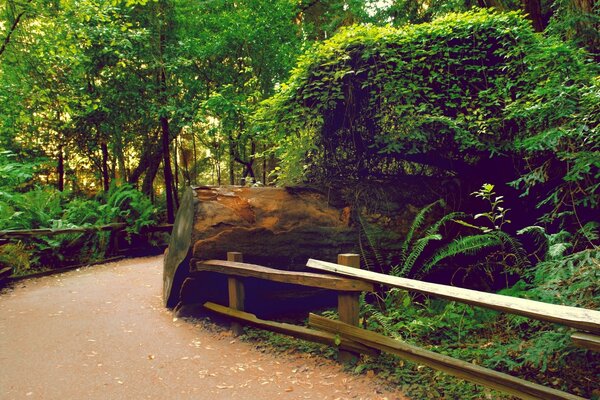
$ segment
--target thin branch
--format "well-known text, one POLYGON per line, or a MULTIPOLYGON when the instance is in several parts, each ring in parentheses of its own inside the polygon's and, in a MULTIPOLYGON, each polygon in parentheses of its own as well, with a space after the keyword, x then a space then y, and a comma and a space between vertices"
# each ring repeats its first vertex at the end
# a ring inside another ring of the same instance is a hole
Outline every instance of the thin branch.
MULTIPOLYGON (((0 48, 0 56, 2 55, 10 41, 12 35, 15 31, 22 17, 23 17, 27 10, 25 9, 17 15, 5 39, 0 48)), ((28 0, 26 4, 30 4, 33 0, 28 0)))

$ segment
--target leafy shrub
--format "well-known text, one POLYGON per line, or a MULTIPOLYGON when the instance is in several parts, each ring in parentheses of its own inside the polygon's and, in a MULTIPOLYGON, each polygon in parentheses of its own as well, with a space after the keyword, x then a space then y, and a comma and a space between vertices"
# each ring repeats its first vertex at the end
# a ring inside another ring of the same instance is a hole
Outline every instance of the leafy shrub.
MULTIPOLYGON (((45 228, 58 230, 69 228, 100 226, 112 223, 127 223, 126 231, 131 235, 139 232, 142 227, 158 223, 157 210, 149 199, 130 185, 112 185, 108 193, 102 195, 95 199, 85 199, 77 198, 69 200, 69 193, 65 193, 49 188, 39 188, 23 193, 0 191, 0 229, 28 229, 45 228)), ((30 254, 27 266, 40 267, 54 267, 93 260, 103 257, 108 249, 110 232, 90 232, 33 237, 17 249, 30 254)), ((21 271, 27 268, 18 267, 21 271)))
POLYGON ((0 229, 24 229, 51 228, 53 221, 61 218, 63 211, 63 202, 65 198, 65 194, 54 189, 50 188, 38 188, 24 193, 17 193, 5 191, 0 191, 0 215, 4 214, 7 217, 0 220, 0 229))
POLYGON ((20 242, 15 243, 10 243, 0 246, 0 269, 7 267, 11 267, 14 275, 21 275, 25 273, 30 269, 31 263, 29 250, 20 242))
POLYGON ((282 164, 277 176, 284 181, 328 182, 368 179, 390 179, 400 174, 411 175, 458 176, 465 182, 479 185, 485 181, 503 185, 510 182, 542 209, 549 221, 568 217, 574 206, 593 208, 598 202, 598 95, 597 67, 586 62, 583 54, 567 45, 534 33, 529 22, 520 14, 482 10, 461 14, 450 14, 429 24, 411 25, 399 29, 355 26, 341 30, 338 34, 309 50, 299 61, 290 79, 274 97, 266 101, 257 115, 260 129, 274 132, 282 164))
POLYGON ((153 225, 157 223, 157 209, 152 203, 149 198, 129 184, 116 185, 112 184, 106 195, 106 209, 103 211, 108 218, 105 222, 124 222, 128 225, 126 230, 131 233, 138 233, 142 227, 153 225))
POLYGON ((13 189, 18 188, 33 177, 37 163, 19 162, 16 160, 16 156, 13 152, 4 150, 5 151, 0 150, 0 188, 4 187, 13 189))

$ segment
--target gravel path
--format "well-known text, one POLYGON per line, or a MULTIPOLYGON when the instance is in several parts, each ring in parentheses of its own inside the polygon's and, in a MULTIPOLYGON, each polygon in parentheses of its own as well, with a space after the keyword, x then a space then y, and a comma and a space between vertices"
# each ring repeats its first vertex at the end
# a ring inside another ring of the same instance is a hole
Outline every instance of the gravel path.
POLYGON ((161 306, 162 256, 121 261, 22 282, 0 294, 0 399, 250 399, 405 399, 400 393, 383 390, 373 380, 344 373, 339 365, 319 358, 298 354, 274 355, 257 351, 252 344, 236 340, 227 333, 216 333, 191 322, 174 319, 170 311, 161 306))

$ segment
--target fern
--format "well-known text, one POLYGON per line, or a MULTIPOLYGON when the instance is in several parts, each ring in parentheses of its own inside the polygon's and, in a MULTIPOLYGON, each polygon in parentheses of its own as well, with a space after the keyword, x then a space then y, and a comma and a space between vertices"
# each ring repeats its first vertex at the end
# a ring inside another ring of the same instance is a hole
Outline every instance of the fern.
POLYGON ((0 267, 11 267, 13 271, 13 275, 21 275, 31 268, 31 262, 29 252, 22 242, 18 242, 16 243, 10 243, 0 246, 0 267))
POLYGON ((421 274, 426 273, 441 261, 447 258, 462 254, 471 255, 475 254, 483 249, 491 247, 501 246, 503 243, 496 231, 489 233, 467 236, 457 238, 450 243, 439 250, 426 262, 424 264, 421 270, 421 274))
POLYGON ((156 213, 156 209, 148 198, 129 184, 123 184, 118 186, 113 183, 110 188, 107 194, 108 198, 106 204, 106 215, 112 217, 112 222, 124 222, 128 224, 127 231, 130 233, 138 233, 142 227, 153 225, 157 223, 156 213))
POLYGON ((405 264, 408 257, 408 250, 412 242, 412 239, 416 231, 418 231, 422 226, 425 220, 426 216, 432 208, 438 204, 442 206, 445 204, 442 198, 426 206, 417 213, 410 227, 406 237, 401 247, 401 253, 400 255, 402 264, 405 264))
POLYGON ((422 253, 429 242, 433 240, 442 240, 442 236, 438 234, 432 234, 419 239, 415 243, 405 261, 401 270, 400 271, 399 276, 408 276, 412 270, 416 261, 422 253))
POLYGON ((442 226, 448 222, 464 216, 466 214, 459 212, 454 212, 446 214, 429 227, 425 232, 424 236, 413 241, 414 235, 422 226, 426 216, 436 204, 444 205, 443 200, 439 200, 425 207, 417 214, 401 247, 401 258, 402 264, 393 267, 391 273, 396 276, 410 276, 414 268, 417 261, 422 254, 429 243, 433 241, 440 241, 444 238, 439 232, 442 226))
POLYGON ((515 259, 515 267, 521 270, 531 265, 528 258, 527 254, 521 243, 515 238, 508 234, 502 231, 498 230, 493 232, 502 242, 504 249, 508 249, 510 253, 515 259))
POLYGON ((369 270, 373 270, 374 265, 373 264, 371 257, 368 256, 362 244, 362 238, 365 238, 374 257, 376 262, 380 266, 384 266, 384 260, 374 238, 374 233, 368 223, 364 221, 363 217, 359 213, 358 218, 360 225, 359 239, 362 257, 369 270))

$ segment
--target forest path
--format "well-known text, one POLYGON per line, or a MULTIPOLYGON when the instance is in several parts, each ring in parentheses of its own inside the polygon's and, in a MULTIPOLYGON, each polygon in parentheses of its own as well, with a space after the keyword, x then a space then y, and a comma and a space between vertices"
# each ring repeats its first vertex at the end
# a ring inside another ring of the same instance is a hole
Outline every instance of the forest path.
POLYGON ((341 366, 321 358, 304 354, 272 354, 261 352, 251 343, 234 340, 227 331, 219 333, 201 328, 201 324, 176 319, 162 304, 162 256, 126 260, 72 271, 57 275, 22 281, 0 294, 0 399, 11 399, 270 399, 405 399, 399 392, 390 392, 381 388, 371 378, 353 376, 343 372, 341 366))

